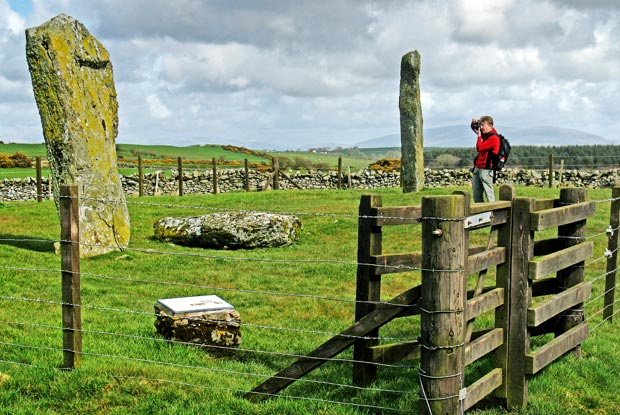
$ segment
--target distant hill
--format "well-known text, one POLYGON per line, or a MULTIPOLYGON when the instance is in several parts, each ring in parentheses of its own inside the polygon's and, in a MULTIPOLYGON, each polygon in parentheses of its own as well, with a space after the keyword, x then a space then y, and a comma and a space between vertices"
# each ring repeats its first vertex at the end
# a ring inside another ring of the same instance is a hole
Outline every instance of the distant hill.
MULTIPOLYGON (((498 131, 509 139, 512 145, 558 146, 575 145, 592 145, 597 144, 606 145, 614 143, 604 137, 582 131, 548 126, 538 126, 533 128, 511 127, 498 127, 498 131)), ((475 137, 468 125, 454 125, 442 127, 424 129, 424 147, 473 147, 475 143, 475 137)), ((360 148, 378 148, 401 147, 400 134, 394 134, 363 141, 355 145, 360 148)))

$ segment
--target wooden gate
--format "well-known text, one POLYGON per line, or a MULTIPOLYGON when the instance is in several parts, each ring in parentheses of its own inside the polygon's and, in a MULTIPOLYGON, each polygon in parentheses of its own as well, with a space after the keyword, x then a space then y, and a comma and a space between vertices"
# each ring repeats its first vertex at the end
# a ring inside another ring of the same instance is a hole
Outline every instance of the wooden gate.
POLYGON ((377 364, 419 359, 420 413, 462 413, 484 398, 491 396, 500 400, 508 407, 524 406, 527 402, 527 379, 565 353, 578 347, 588 336, 588 326, 584 323, 582 304, 590 295, 591 284, 583 282, 584 261, 592 255, 592 244, 584 239, 586 219, 594 214, 594 203, 586 202, 587 192, 582 189, 563 189, 559 199, 545 200, 515 198, 512 186, 502 186, 498 202, 470 204, 469 192, 457 192, 453 195, 422 198, 422 206, 384 207, 380 196, 362 196, 359 211, 358 234, 358 258, 355 324, 258 386, 246 395, 248 399, 259 401, 273 395, 349 347, 354 346, 353 384, 366 385, 378 377, 377 364), (419 224, 422 228, 422 252, 383 253, 383 227, 419 224), (394 319, 420 314, 420 340, 391 344, 379 344, 379 329, 394 319), (384 275, 421 270, 421 283, 388 301, 381 300, 381 280, 384 275), (466 367, 481 359, 489 361, 492 369, 468 385, 463 384, 466 367), (486 244, 478 246, 470 244, 470 231, 489 228, 486 244), (554 338, 534 351, 530 345, 530 336, 553 332, 554 338), (481 314, 492 323, 474 329, 474 323, 481 314), (557 235, 549 236, 549 231, 557 228, 557 235))

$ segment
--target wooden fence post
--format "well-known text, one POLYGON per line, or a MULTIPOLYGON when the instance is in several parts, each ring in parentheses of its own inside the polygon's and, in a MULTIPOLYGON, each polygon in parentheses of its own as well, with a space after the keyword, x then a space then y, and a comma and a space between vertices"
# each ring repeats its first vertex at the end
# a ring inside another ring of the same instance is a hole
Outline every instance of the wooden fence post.
POLYGON ((351 169, 351 168, 352 167, 348 166, 347 171, 348 177, 347 175, 348 187, 350 190, 352 186, 351 169))
POLYGON ((464 370, 464 354, 466 323, 465 310, 467 298, 467 284, 466 271, 467 249, 464 243, 465 235, 464 222, 465 204, 463 195, 424 197, 422 203, 422 294, 420 302, 421 322, 421 354, 419 374, 421 387, 420 394, 420 414, 459 414, 463 412, 464 370))
POLYGON ((41 157, 37 155, 36 160, 36 186, 37 198, 37 202, 40 203, 42 202, 42 174, 41 157))
POLYGON ((178 156, 178 194, 179 196, 183 196, 183 171, 182 158, 178 156))
POLYGON ((279 162, 277 158, 278 157, 273 157, 272 160, 273 180, 273 189, 275 190, 279 190, 279 162))
POLYGON ((60 244, 61 254, 62 300, 63 348, 63 369, 75 369, 81 365, 82 355, 81 311, 80 286, 80 245, 79 222, 79 206, 77 186, 60 186, 59 208, 61 227, 61 240, 60 244))
POLYGON ((606 278, 604 302, 603 315, 603 319, 612 323, 614 306, 616 279, 618 263, 618 249, 620 233, 620 187, 614 187, 612 190, 612 199, 610 210, 610 227, 613 233, 609 236, 608 245, 608 250, 612 255, 607 259, 606 278))
MULTIPOLYGON (((558 237, 565 248, 576 245, 584 242, 587 221, 585 219, 580 221, 558 227, 558 237)), ((563 291, 584 282, 585 261, 581 261, 568 268, 558 271, 556 275, 559 286, 563 291)), ((561 317, 556 325, 556 335, 563 333, 578 325, 584 321, 583 303, 579 303, 572 308, 565 311, 563 317, 561 317)), ((585 202, 588 194, 587 189, 581 188, 566 188, 560 190, 560 197, 559 201, 560 205, 566 205, 585 202)), ((574 350, 578 352, 582 349, 578 345, 574 350)))
POLYGON ((337 184, 338 191, 342 189, 342 158, 343 157, 339 156, 338 161, 337 184))
MULTIPOLYGON (((374 208, 382 207, 382 198, 378 195, 363 195, 360 199, 358 225, 358 240, 356 292, 356 299, 355 320, 358 321, 375 309, 374 301, 380 301, 381 281, 381 275, 376 273, 376 268, 370 265, 370 255, 380 255, 382 250, 382 236, 381 227, 373 226, 374 219, 372 213, 374 208)), ((376 365, 364 363, 371 360, 372 353, 369 348, 378 344, 377 336, 380 330, 376 329, 366 334, 371 339, 363 339, 354 343, 353 383, 361 386, 369 384, 376 378, 377 369, 376 365)))
POLYGON ((510 408, 524 407, 527 403, 528 397, 528 379, 526 375, 526 365, 525 358, 530 349, 530 339, 527 324, 527 309, 531 306, 532 294, 532 285, 529 279, 529 263, 534 254, 534 233, 531 229, 531 214, 535 209, 535 198, 516 198, 513 203, 512 212, 511 252, 510 263, 511 274, 509 283, 508 326, 508 333, 506 383, 507 405, 510 408))
POLYGON ((246 157, 244 160, 244 188, 246 192, 249 192, 250 191, 249 182, 249 165, 248 160, 246 157))
POLYGON ((549 153, 549 172, 548 187, 553 189, 554 185, 554 168, 553 164, 554 162, 554 158, 553 153, 549 153))
POLYGON ((219 187, 217 175, 217 163, 215 158, 213 158, 212 161, 212 170, 213 190, 213 194, 218 194, 219 192, 219 187))
POLYGON ((143 188, 143 184, 144 176, 142 160, 141 156, 138 156, 138 183, 139 181, 138 188, 138 194, 140 198, 144 195, 143 188))

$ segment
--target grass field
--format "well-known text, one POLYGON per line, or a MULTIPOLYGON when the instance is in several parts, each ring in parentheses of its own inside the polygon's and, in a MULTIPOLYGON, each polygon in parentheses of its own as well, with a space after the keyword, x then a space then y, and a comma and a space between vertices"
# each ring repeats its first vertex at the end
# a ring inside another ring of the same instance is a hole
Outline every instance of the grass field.
MULTIPOLYGON (((251 163, 264 163, 271 164, 272 157, 286 158, 292 161, 302 159, 314 165, 323 163, 333 169, 337 169, 339 155, 331 153, 327 154, 311 152, 276 151, 265 153, 266 157, 258 155, 232 151, 225 149, 220 145, 197 145, 184 147, 160 145, 117 144, 117 156, 127 161, 136 161, 139 155, 144 159, 146 168, 149 163, 153 164, 162 165, 165 160, 173 162, 174 167, 179 156, 188 164, 199 161, 211 163, 214 158, 218 161, 235 161, 239 162, 238 166, 242 166, 245 158, 251 163)), ((10 155, 21 152, 32 158, 37 157, 47 157, 45 144, 20 144, 11 143, 7 144, 0 144, 0 153, 10 155)), ((356 170, 367 167, 375 160, 367 158, 360 151, 360 157, 342 156, 342 169, 350 168, 356 170)), ((26 177, 33 174, 26 169, 22 171, 21 175, 16 172, 4 171, 12 169, 0 169, 0 178, 26 177)))
POLYGON ((7 144, 0 144, 0 153, 11 155, 17 152, 21 152, 27 155, 32 158, 37 157, 47 157, 46 148, 45 144, 33 144, 9 143, 7 144))
MULTIPOLYGON (((61 371, 62 357, 60 257, 54 253, 53 242, 59 239, 58 219, 53 201, 0 203, 0 339, 0 413, 16 414, 366 414, 418 413, 419 384, 416 361, 404 367, 380 367, 377 381, 368 390, 351 387, 351 350, 281 392, 281 396, 256 405, 242 398, 242 394, 347 327, 354 321, 358 204, 363 191, 289 191, 169 197, 129 198, 128 205, 133 229, 129 250, 81 260, 81 278, 83 333, 83 364, 78 370, 61 371), (163 216, 190 216, 229 209, 256 210, 296 214, 305 226, 300 240, 289 247, 244 251, 221 251, 184 247, 154 241, 152 223, 163 216), (242 350, 225 353, 165 341, 155 332, 153 307, 157 299, 217 293, 241 312, 243 340, 242 350)), ((531 379, 528 408, 511 412, 485 405, 469 413, 486 415, 505 414, 559 415, 620 413, 620 377, 620 355, 618 322, 598 326, 583 345, 581 357, 565 356, 531 379)), ((392 228, 383 240, 387 252, 420 251, 419 226, 392 228)), ((419 205, 422 197, 453 192, 456 188, 432 189, 404 195, 399 189, 376 189, 371 192, 382 195, 384 206, 419 205)), ((587 235, 593 235, 595 258, 600 258, 607 245, 605 230, 609 223, 609 203, 598 203, 596 216, 588 221, 587 235)), ((415 339, 419 334, 419 317, 410 317, 385 325, 380 335, 390 339, 415 339)), ((384 277, 382 299, 388 299, 420 283, 420 274, 415 272, 384 277)), ((516 195, 544 198, 557 197, 559 190, 519 187, 516 195)), ((605 273, 605 261, 596 260, 586 266, 586 280, 605 273)), ((598 325, 602 301, 586 304, 586 316, 592 316, 591 327, 598 325)), ((609 199, 610 189, 590 190, 590 200, 609 199)), ((593 298, 603 293, 603 282, 599 279, 593 286, 593 298)), ((471 237, 483 240, 487 236, 479 231, 471 237)))

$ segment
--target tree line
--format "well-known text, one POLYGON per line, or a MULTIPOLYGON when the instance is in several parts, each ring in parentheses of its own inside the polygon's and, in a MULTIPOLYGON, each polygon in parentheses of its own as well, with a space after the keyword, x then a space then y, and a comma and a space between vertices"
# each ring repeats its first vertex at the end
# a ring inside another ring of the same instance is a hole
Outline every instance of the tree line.
MULTIPOLYGON (((563 162, 564 169, 612 168, 620 166, 620 145, 582 145, 578 146, 513 146, 510 155, 507 167, 530 168, 537 169, 549 167, 549 155, 553 154, 553 161, 556 166, 563 162)), ((477 154, 474 148, 429 148, 424 150, 425 165, 430 168, 463 168, 472 167, 474 158, 477 154)))

